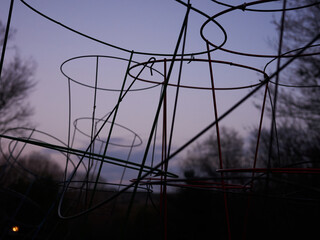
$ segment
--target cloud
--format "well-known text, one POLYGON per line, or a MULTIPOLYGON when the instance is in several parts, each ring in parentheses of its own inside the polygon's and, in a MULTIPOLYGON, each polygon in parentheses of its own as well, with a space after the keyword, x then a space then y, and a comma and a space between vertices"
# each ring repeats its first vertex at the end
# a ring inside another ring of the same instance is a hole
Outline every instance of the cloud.
MULTIPOLYGON (((135 147, 126 147, 113 145, 109 145, 106 152, 106 156, 112 158, 116 158, 122 161, 118 161, 106 158, 105 160, 110 162, 103 162, 101 170, 101 175, 103 179, 110 183, 120 183, 122 178, 122 184, 129 184, 131 179, 135 179, 138 177, 140 166, 138 165, 142 164, 146 149, 146 146, 143 145, 135 147), (126 160, 133 164, 128 164, 126 168, 126 160), (118 166, 117 164, 121 164, 123 166, 118 166), (111 162, 115 163, 116 164, 109 163, 111 162), (131 167, 136 169, 129 168, 131 167)), ((146 157, 145 166, 149 167, 154 166, 160 163, 162 154, 162 148, 161 144, 156 144, 155 146, 151 146, 146 157)), ((174 158, 169 164, 170 168, 169 166, 169 170, 175 173, 179 172, 177 161, 174 158)), ((95 153, 103 155, 104 149, 99 146, 95 146, 95 153)), ((125 143, 127 139, 120 138, 120 137, 116 139, 116 142, 121 143, 125 143)), ((94 174, 98 173, 100 166, 100 160, 95 168, 94 174)), ((84 160, 84 162, 87 166, 88 162, 88 159, 84 160)), ((115 139, 112 139, 115 143, 115 139)))

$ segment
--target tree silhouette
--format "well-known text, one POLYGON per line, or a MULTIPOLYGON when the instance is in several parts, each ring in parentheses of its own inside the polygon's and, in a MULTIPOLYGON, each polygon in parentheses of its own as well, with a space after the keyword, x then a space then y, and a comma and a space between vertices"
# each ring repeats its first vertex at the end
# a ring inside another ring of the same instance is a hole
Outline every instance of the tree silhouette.
POLYGON ((30 198, 39 203, 49 204, 54 198, 58 190, 58 186, 55 181, 61 181, 63 176, 63 172, 61 168, 54 160, 49 157, 42 154, 35 152, 33 152, 27 156, 21 157, 18 159, 13 159, 13 157, 5 157, 1 162, 1 186, 5 188, 9 188, 22 194, 26 194, 25 193, 31 183, 32 187, 30 193, 30 198))
MULTIPOLYGON (((215 171, 220 168, 218 142, 217 137, 214 133, 202 142, 197 144, 192 150, 188 152, 188 156, 182 163, 182 169, 186 177, 216 177, 220 175, 215 171)), ((243 140, 236 130, 229 128, 222 127, 220 130, 221 156, 222 156, 223 168, 233 168, 242 166, 243 162, 243 140)))
MULTIPOLYGON (((319 42, 314 46, 306 50, 307 56, 300 57, 294 62, 286 73, 281 75, 280 84, 283 83, 292 87, 279 87, 280 92, 279 96, 277 116, 288 121, 288 119, 295 120, 294 124, 299 123, 303 128, 307 128, 318 135, 320 131, 319 123, 320 119, 320 63, 319 47, 319 42)), ((290 11, 286 12, 283 36, 283 52, 292 52, 289 54, 294 54, 294 50, 303 47, 320 32, 320 6, 317 4, 308 8, 304 8, 294 11, 290 11)), ((308 5, 317 2, 313 0, 304 0, 300 1, 288 1, 288 7, 308 5)), ((280 23, 275 23, 278 28, 280 29, 280 23)))
MULTIPOLYGON (((24 61, 16 54, 12 60, 3 67, 2 72, 0 79, 0 133, 9 128, 14 127, 24 127, 28 126, 28 119, 33 113, 32 109, 26 101, 26 98, 35 85, 33 77, 35 68, 33 61, 24 61)), ((0 21, 0 46, 3 46, 5 28, 0 21)), ((12 34, 8 36, 12 38, 12 34)))
MULTIPOLYGON (((262 130, 261 137, 260 146, 258 150, 257 167, 319 167, 320 137, 320 129, 319 125, 320 115, 320 68, 319 39, 314 45, 305 50, 304 55, 298 57, 285 71, 280 74, 276 107, 272 101, 271 107, 267 108, 270 118, 272 114, 274 119, 274 127, 272 134, 266 129, 262 130), (275 114, 271 113, 275 110, 275 114)), ((284 25, 279 22, 273 22, 280 32, 281 28, 283 35, 282 42, 282 52, 283 56, 289 55, 292 56, 299 50, 306 45, 320 33, 320 7, 317 1, 310 0, 288 1, 286 8, 295 8, 301 6, 310 6, 308 7, 285 12, 284 25)), ((250 151, 255 151, 254 145, 256 145, 257 139, 257 133, 253 130, 250 151)), ((270 93, 275 95, 275 84, 270 84, 270 93)), ((297 182, 292 176, 288 179, 289 175, 283 174, 283 178, 297 182)), ((308 178, 314 177, 309 175, 308 178)))
MULTIPOLYGON (((319 145, 319 139, 315 142, 315 138, 309 137, 307 130, 294 125, 283 125, 277 129, 277 135, 273 135, 274 139, 270 159, 271 157, 271 163, 270 167, 276 168, 277 167, 319 167, 319 156, 320 152, 319 145)), ((257 167, 262 168, 268 167, 269 150, 270 138, 270 131, 266 129, 262 129, 261 133, 261 137, 258 154, 257 167)), ((253 156, 255 151, 257 130, 252 130, 250 137, 250 145, 249 149, 251 153, 251 156, 253 156)))
POLYGON ((59 219, 55 211, 49 211, 56 205, 59 189, 58 180, 62 181, 63 172, 59 165, 51 158, 46 155, 35 152, 30 154, 16 159, 12 156, 2 156, 0 170, 0 185, 1 205, 0 210, 1 214, 0 219, 0 235, 2 239, 11 239, 10 236, 14 237, 23 236, 28 236, 34 232, 46 215, 50 213, 45 228, 52 229, 54 224, 59 219), (19 232, 15 233, 11 232, 11 227, 16 225, 20 227, 19 232))

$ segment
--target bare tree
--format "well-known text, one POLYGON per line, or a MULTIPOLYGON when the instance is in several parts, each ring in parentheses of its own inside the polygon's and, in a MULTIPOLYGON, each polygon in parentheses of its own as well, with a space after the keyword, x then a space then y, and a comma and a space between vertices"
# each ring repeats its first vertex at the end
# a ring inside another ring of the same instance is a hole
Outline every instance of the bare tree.
MULTIPOLYGON (((286 71, 281 73, 278 89, 278 97, 276 113, 276 123, 272 135, 269 130, 262 129, 257 161, 257 167, 270 167, 315 168, 319 167, 320 139, 320 70, 319 37, 312 47, 310 47, 288 67, 286 71)), ((293 11, 285 11, 284 26, 278 22, 274 22, 279 31, 283 29, 282 50, 282 54, 292 56, 305 46, 312 40, 320 34, 320 4, 314 0, 295 0, 291 1, 287 1, 287 8, 299 8, 293 11)), ((318 189, 319 177, 314 174, 303 175, 287 174, 276 175, 268 174, 267 180, 276 180, 273 185, 273 188, 278 190, 284 194, 292 197, 300 194, 311 198, 317 197, 318 193, 309 187, 314 186, 318 189)), ((251 144, 251 150, 255 150, 257 133, 253 131, 253 138, 251 144)), ((268 190, 270 186, 268 182, 268 190)))
MULTIPOLYGON (((280 167, 289 166, 300 163, 308 162, 307 167, 314 167, 319 165, 319 158, 318 154, 320 149, 320 55, 320 37, 311 47, 304 51, 302 56, 299 57, 286 68, 284 72, 281 72, 279 81, 275 119, 275 125, 272 134, 266 128, 262 131, 257 164, 261 167, 280 167)), ((285 56, 293 56, 313 39, 320 34, 320 5, 318 1, 312 0, 293 0, 287 2, 286 8, 297 10, 285 11, 284 23, 273 21, 279 32, 282 28, 282 54, 285 56)), ((256 140, 256 132, 250 134, 254 137, 250 148, 255 150, 256 140)), ((274 102, 268 109, 269 117, 274 109, 274 102)), ((271 85, 270 91, 271 95, 275 94, 275 85, 271 85)))
MULTIPOLYGON (((1 76, 0 81, 0 133, 9 128, 14 127, 25 127, 29 125, 28 122, 29 117, 34 113, 32 109, 26 100, 28 95, 35 85, 34 78, 33 78, 35 67, 33 61, 24 61, 17 55, 8 63, 3 67, 1 76)), ((5 29, 0 21, 0 47, 3 43, 5 29)))
MULTIPOLYGON (((186 177, 216 177, 220 175, 215 171, 220 168, 218 142, 217 137, 214 133, 202 142, 197 144, 192 150, 188 152, 187 158, 183 161, 182 165, 182 169, 186 177)), ((232 168, 241 167, 243 164, 243 140, 241 136, 234 129, 222 127, 220 130, 221 156, 222 156, 223 168, 232 168)))
MULTIPOLYGON (((318 41, 311 47, 304 52, 309 54, 309 56, 299 57, 290 68, 284 76, 282 73, 280 82, 292 87, 280 87, 277 116, 287 119, 298 121, 302 127, 307 128, 312 132, 318 135, 320 131, 319 123, 320 119, 320 60, 319 47, 319 43, 320 39, 318 37, 318 41)), ((284 52, 292 52, 289 54, 295 54, 293 50, 298 49, 303 47, 320 33, 320 4, 313 0, 288 1, 289 7, 305 6, 315 4, 309 7, 286 12, 284 25, 283 46, 284 52)), ((277 26, 280 30, 280 24, 276 23, 277 26)))
POLYGON ((31 182, 35 180, 44 179, 48 179, 54 181, 61 181, 63 178, 63 172, 61 168, 54 159, 44 154, 36 152, 33 152, 27 155, 17 158, 17 159, 12 156, 8 155, 3 155, 0 161, 1 166, 0 181, 0 185, 3 187, 7 187, 15 184, 22 181, 27 183, 31 182))
MULTIPOLYGON (((269 167, 275 168, 278 167, 311 167, 318 168, 320 163, 319 160, 320 152, 319 143, 320 141, 319 136, 308 136, 308 129, 303 129, 296 125, 289 124, 289 125, 282 124, 277 130, 277 134, 273 136, 273 143, 271 153, 269 153, 270 149, 270 131, 266 129, 262 129, 260 139, 256 167, 260 168, 264 168, 268 167, 268 162, 270 156, 270 163, 269 167)), ((250 133, 249 145, 250 157, 254 156, 257 142, 257 128, 250 133)))

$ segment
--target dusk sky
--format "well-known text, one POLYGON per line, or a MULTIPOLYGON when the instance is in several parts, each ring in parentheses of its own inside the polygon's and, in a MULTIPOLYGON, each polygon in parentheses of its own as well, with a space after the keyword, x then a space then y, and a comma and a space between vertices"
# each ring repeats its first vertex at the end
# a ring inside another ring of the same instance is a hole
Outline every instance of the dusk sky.
MULTIPOLYGON (((13 9, 11 26, 16 32, 8 44, 5 63, 17 53, 23 59, 32 61, 36 64, 35 77, 37 85, 27 101, 34 107, 35 113, 32 119, 37 129, 52 135, 67 143, 68 121, 68 78, 61 73, 60 68, 61 64, 71 58, 87 55, 99 55, 110 56, 99 59, 98 87, 116 89, 120 89, 127 67, 128 61, 109 57, 129 59, 131 53, 117 49, 81 36, 62 27, 46 19, 28 8, 21 1, 16 0, 13 9)), ((26 2, 39 11, 71 28, 104 42, 135 52, 173 54, 187 7, 173 0, 123 1, 116 0, 102 1, 68 0, 68 1, 31 0, 26 2)), ((276 50, 272 45, 278 39, 272 19, 279 19, 280 14, 244 11, 238 9, 215 19, 226 29, 228 38, 224 48, 232 50, 257 54, 276 54, 276 50)), ((161 85, 145 90, 129 92, 121 103, 116 123, 124 127, 115 128, 113 139, 124 144, 133 142, 133 131, 142 138, 142 144, 133 155, 142 152, 148 139, 161 91, 161 85)), ((177 148, 182 145, 214 120, 211 90, 205 90, 182 88, 179 97, 172 148, 177 148)), ((254 71, 216 63, 213 68, 216 87, 220 88, 237 87, 255 84, 264 78, 262 74, 254 71)), ((259 112, 252 103, 262 101, 262 94, 258 93, 223 120, 220 125, 234 127, 245 137, 253 127, 257 127, 259 122, 259 112)), ((62 69, 67 76, 81 83, 94 86, 96 63, 96 57, 87 57, 73 60, 64 64, 62 69)), ((94 90, 71 82, 71 93, 72 119, 92 117, 94 90)), ((192 61, 183 65, 182 85, 205 87, 210 87, 209 63, 192 61)), ((200 29, 206 18, 191 10, 188 25, 185 53, 201 52, 206 50, 206 45, 200 35, 200 29)), ((221 51, 216 51, 211 54, 212 60, 228 61, 253 67, 262 70, 270 58, 243 57, 221 51)), ((239 90, 231 90, 217 91, 218 114, 222 114, 253 88, 239 90)), ((96 117, 101 118, 113 109, 117 101, 119 92, 98 90, 96 117)), ((227 8, 208 0, 191 1, 192 6, 212 16, 227 8)), ((204 34, 207 39, 218 44, 223 40, 223 33, 215 24, 210 23, 204 27, 204 34)), ((168 87, 168 121, 170 126, 176 87, 168 87)), ((0 5, 0 20, 6 24, 10 0, 1 0, 0 5)), ((78 135, 74 146, 85 149, 90 140, 78 135)), ((79 120, 79 129, 90 135, 90 121, 79 120)), ((147 62, 152 55, 133 54, 133 62, 147 62)), ((259 4, 258 9, 281 8, 281 2, 259 4)), ((175 63, 170 82, 177 83, 179 64, 175 63)), ((146 70, 145 77, 152 77, 152 81, 163 81, 163 77, 155 71, 152 76, 146 70)), ((138 81, 132 89, 148 88, 154 85, 138 81)), ((163 74, 163 62, 154 64, 155 69, 163 74)), ((207 53, 195 56, 196 59, 208 59, 207 53)), ((271 73, 276 69, 271 66, 266 73, 271 73)), ((139 69, 133 69, 132 74, 137 73, 139 69)), ((158 61, 164 56, 155 56, 158 61)), ((236 1, 223 1, 231 4, 236 1)), ((133 78, 127 78, 130 83, 133 78)), ((161 139, 159 131, 159 145, 161 139)))

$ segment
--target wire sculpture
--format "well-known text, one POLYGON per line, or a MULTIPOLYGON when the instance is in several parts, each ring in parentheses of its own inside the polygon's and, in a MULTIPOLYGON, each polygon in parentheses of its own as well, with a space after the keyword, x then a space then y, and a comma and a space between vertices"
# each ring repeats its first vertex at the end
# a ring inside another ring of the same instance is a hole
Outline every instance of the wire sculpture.
MULTIPOLYGON (((106 55, 91 55, 77 56, 64 61, 60 67, 61 74, 68 80, 69 110, 67 142, 62 141, 51 135, 37 129, 9 129, 0 135, 0 152, 5 162, 1 163, 0 180, 4 181, 13 171, 29 178, 28 190, 23 194, 11 190, 4 183, 0 194, 15 204, 15 212, 8 208, 1 220, 1 239, 8 239, 13 236, 17 236, 19 230, 12 230, 14 225, 26 229, 25 238, 35 239, 50 238, 63 223, 54 220, 54 226, 50 226, 54 213, 66 221, 74 221, 81 218, 87 221, 92 214, 104 212, 105 218, 112 219, 117 209, 125 212, 121 221, 121 239, 129 239, 129 228, 131 216, 135 214, 137 202, 143 193, 146 209, 151 205, 157 213, 160 222, 159 239, 170 239, 169 220, 170 210, 168 200, 171 191, 190 189, 201 193, 218 192, 223 202, 224 213, 222 222, 226 230, 223 234, 224 239, 237 239, 231 208, 234 195, 244 196, 248 203, 243 206, 245 212, 243 218, 243 239, 250 239, 250 214, 252 210, 251 202, 257 201, 255 196, 262 196, 268 199, 274 197, 290 199, 291 192, 272 193, 270 185, 276 182, 287 184, 287 179, 282 178, 280 174, 319 175, 320 168, 312 167, 305 161, 289 165, 281 163, 276 167, 271 164, 271 158, 274 154, 274 148, 278 147, 277 136, 277 101, 280 87, 287 88, 319 88, 319 84, 301 85, 294 83, 280 83, 280 72, 288 68, 297 58, 320 55, 319 45, 320 31, 314 33, 314 37, 304 46, 284 52, 283 45, 284 20, 286 13, 320 6, 320 2, 315 1, 306 5, 288 7, 285 0, 281 9, 267 9, 264 4, 275 0, 262 0, 233 5, 215 0, 211 0, 211 4, 222 6, 226 9, 211 16, 192 6, 192 1, 175 0, 185 9, 185 14, 173 53, 153 52, 141 52, 114 45, 76 30, 46 15, 32 6, 28 1, 20 0, 23 5, 50 22, 97 43, 130 55, 129 58, 106 55), (269 13, 281 12, 282 16, 280 27, 278 54, 261 54, 237 51, 224 46, 228 41, 228 33, 218 21, 223 16, 228 16, 239 10, 244 12, 269 13), (261 108, 253 160, 248 160, 251 166, 240 168, 227 168, 223 159, 220 126, 223 120, 260 91, 264 90, 260 104, 261 108), (177 117, 179 94, 185 89, 196 91, 206 91, 211 94, 212 108, 207 110, 214 114, 208 125, 177 147, 174 141, 174 130, 178 124, 177 117), (184 178, 170 168, 170 164, 179 154, 186 153, 186 149, 210 131, 215 131, 217 140, 219 160, 216 177, 198 177, 184 178), (64 169, 61 179, 54 179, 56 194, 44 212, 41 206, 30 198, 32 190, 39 179, 49 179, 24 165, 19 160, 29 153, 29 149, 37 148, 54 155, 58 154, 64 169), (158 90, 157 104, 153 111, 153 118, 147 125, 152 127, 146 139, 117 120, 122 111, 123 103, 130 95, 152 90, 158 90), (259 75, 253 83, 240 83, 236 86, 217 86, 213 67, 220 64, 231 70, 237 68, 247 71, 253 71, 259 75), (206 51, 192 52, 185 51, 190 12, 200 15, 206 19, 199 30, 206 51), (118 80, 118 87, 106 87, 101 85, 103 81, 99 76, 99 70, 102 66, 101 60, 120 62, 127 69, 123 74, 123 80, 118 80), (91 116, 73 117, 72 112, 77 103, 72 98, 76 84, 93 96, 91 116), (95 80, 91 83, 83 82, 66 70, 68 65, 77 60, 91 60, 95 66, 95 80), (188 64, 207 65, 210 78, 209 85, 203 86, 195 80, 191 83, 184 83, 182 73, 188 64), (271 106, 271 123, 267 165, 260 167, 259 154, 264 118, 268 102, 271 106), (247 89, 248 93, 222 113, 218 111, 219 102, 216 96, 217 91, 222 91, 247 89), (263 69, 226 60, 210 59, 215 52, 251 58, 261 58, 269 61, 263 69), (217 43, 204 33, 209 22, 218 27, 223 40, 217 43), (112 93, 118 95, 112 109, 104 109, 99 102, 99 97, 112 93), (18 213, 29 206, 36 213, 36 220, 27 225, 18 213), (103 178, 103 171, 113 172, 116 181, 108 181, 103 178), (256 192, 256 186, 262 182, 265 184, 267 190, 262 194, 256 192), (271 73, 266 73, 271 63, 276 63, 276 70, 271 73), (125 206, 121 205, 123 198, 127 199, 125 206), (136 60, 139 56, 147 60, 136 60), (139 150, 140 156, 134 155, 139 150), (119 133, 124 135, 117 138, 119 133)), ((312 186, 306 186, 294 180, 291 184, 317 193, 305 201, 319 201, 319 182, 312 186)), ((0 73, 3 65, 13 6, 12 0, 8 20, 1 58, 0 73)))

